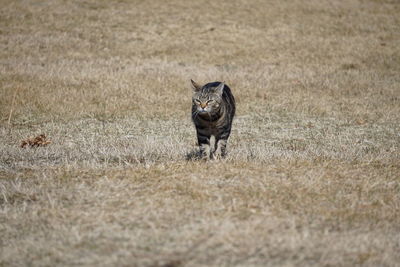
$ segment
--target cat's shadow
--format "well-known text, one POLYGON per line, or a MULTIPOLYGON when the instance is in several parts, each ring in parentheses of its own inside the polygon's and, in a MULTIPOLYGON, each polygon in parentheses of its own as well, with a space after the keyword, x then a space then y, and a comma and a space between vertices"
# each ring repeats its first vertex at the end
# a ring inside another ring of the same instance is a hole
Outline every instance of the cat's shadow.
POLYGON ((215 156, 213 153, 210 158, 204 156, 198 149, 194 149, 186 153, 185 159, 188 161, 213 161, 217 160, 216 161, 225 159, 225 157, 219 158, 215 157, 215 156))
POLYGON ((194 149, 192 150, 187 153, 186 154, 185 159, 188 161, 197 161, 205 159, 202 156, 201 151, 200 153, 199 149, 194 149))

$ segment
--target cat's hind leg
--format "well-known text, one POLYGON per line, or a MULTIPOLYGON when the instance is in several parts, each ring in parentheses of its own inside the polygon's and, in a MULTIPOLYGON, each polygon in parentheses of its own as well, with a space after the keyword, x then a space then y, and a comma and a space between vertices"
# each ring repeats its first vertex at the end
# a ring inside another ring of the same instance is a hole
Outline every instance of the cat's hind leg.
POLYGON ((217 141, 216 139, 215 146, 216 148, 214 154, 214 158, 217 159, 225 158, 226 156, 226 151, 227 139, 218 139, 217 141))

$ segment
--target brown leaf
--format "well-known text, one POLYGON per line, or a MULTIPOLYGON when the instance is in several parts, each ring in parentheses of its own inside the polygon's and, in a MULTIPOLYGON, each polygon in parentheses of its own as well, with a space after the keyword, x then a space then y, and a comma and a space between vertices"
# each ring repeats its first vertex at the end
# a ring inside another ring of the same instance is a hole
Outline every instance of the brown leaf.
POLYGON ((25 148, 26 146, 30 147, 34 147, 45 146, 51 143, 51 141, 46 139, 47 138, 45 134, 42 134, 33 138, 29 138, 21 141, 21 145, 20 146, 21 148, 25 148))

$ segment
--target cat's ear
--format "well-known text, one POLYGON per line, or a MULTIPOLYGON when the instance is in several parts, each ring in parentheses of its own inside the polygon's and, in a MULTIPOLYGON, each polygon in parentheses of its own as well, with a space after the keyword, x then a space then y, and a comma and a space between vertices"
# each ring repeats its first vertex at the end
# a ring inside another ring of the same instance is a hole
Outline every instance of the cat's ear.
POLYGON ((216 87, 215 88, 215 92, 219 94, 221 96, 222 96, 225 84, 226 83, 222 82, 216 87))
POLYGON ((192 89, 196 92, 201 90, 202 86, 201 86, 191 79, 191 85, 192 89))

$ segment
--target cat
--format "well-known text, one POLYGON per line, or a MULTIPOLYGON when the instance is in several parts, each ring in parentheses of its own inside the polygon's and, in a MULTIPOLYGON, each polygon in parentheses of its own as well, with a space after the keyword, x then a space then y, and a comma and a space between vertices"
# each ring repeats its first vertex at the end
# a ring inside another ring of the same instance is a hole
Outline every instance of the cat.
POLYGON ((200 156, 205 159, 222 158, 226 157, 226 145, 231 132, 232 123, 235 113, 235 99, 229 87, 223 82, 214 82, 208 83, 202 86, 191 80, 192 90, 193 88, 192 107, 192 120, 196 128, 198 144, 200 148, 200 156), (215 138, 214 149, 211 149, 210 140, 212 135, 215 138))

